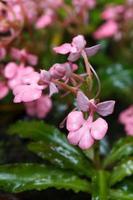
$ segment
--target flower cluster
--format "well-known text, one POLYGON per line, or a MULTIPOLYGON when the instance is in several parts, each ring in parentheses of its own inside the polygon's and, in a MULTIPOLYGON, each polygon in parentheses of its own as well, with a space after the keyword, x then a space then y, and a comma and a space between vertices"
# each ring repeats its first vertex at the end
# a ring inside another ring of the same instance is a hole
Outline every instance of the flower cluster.
POLYGON ((52 107, 52 102, 50 98, 54 93, 57 93, 61 90, 66 92, 65 95, 71 93, 76 97, 77 106, 77 110, 70 113, 67 118, 67 128, 69 132, 68 137, 69 142, 75 145, 79 145, 80 148, 85 149, 90 148, 94 142, 94 140, 99 140, 103 138, 107 131, 108 125, 106 121, 102 118, 94 119, 96 112, 103 116, 107 116, 113 112, 115 101, 110 101, 99 103, 97 102, 96 98, 99 94, 100 90, 100 81, 95 71, 88 61, 87 57, 89 57, 97 53, 101 46, 97 45, 90 47, 86 47, 87 43, 83 35, 78 35, 72 39, 72 42, 63 44, 60 46, 52 48, 56 53, 63 54, 68 54, 68 61, 64 63, 57 63, 50 67, 49 70, 40 70, 40 72, 36 72, 32 66, 37 65, 38 60, 36 56, 29 53, 24 49, 21 50, 14 48, 11 49, 10 55, 15 61, 9 62, 4 68, 2 74, 5 82, 1 82, 1 89, 2 93, 1 98, 6 95, 9 89, 11 89, 15 97, 14 100, 15 103, 19 103, 23 102, 26 108, 28 114, 33 117, 36 116, 39 118, 45 117, 52 107), (81 91, 81 85, 84 84, 84 80, 88 77, 92 80, 92 76, 93 72, 96 77, 98 81, 98 91, 95 98, 89 100, 87 96, 81 91), (76 73, 79 66, 73 62, 77 61, 81 56, 84 60, 85 66, 85 73, 81 74, 76 73), (87 113, 87 118, 84 118, 84 113, 87 113), (49 91, 49 94, 46 93, 49 91))
POLYGON ((133 136, 133 107, 131 104, 131 106, 122 112, 120 113, 119 118, 119 122, 123 124, 125 128, 125 132, 126 130, 127 135, 133 136))
POLYGON ((24 27, 28 27, 28 28, 32 26, 37 29, 43 29, 51 26, 55 24, 55 22, 61 26, 63 27, 73 23, 77 24, 85 22, 88 23, 88 10, 93 9, 96 3, 95 0, 87 0, 81 1, 73 0, 70 6, 63 0, 27 0, 4 0, 0 2, 0 32, 1 36, 3 36, 0 42, 0 59, 1 57, 1 51, 3 56, 4 53, 3 48, 7 47, 14 39, 19 37, 24 27), (63 9, 63 12, 66 13, 66 17, 62 18, 59 13, 59 9, 63 9), (82 19, 80 23, 79 21, 81 20, 77 20, 77 18, 82 19))
POLYGON ((131 21, 133 20, 133 1, 128 0, 125 2, 125 6, 124 4, 116 5, 107 5, 104 11, 102 12, 101 17, 105 21, 97 30, 94 34, 94 36, 96 39, 100 39, 104 38, 113 37, 116 39, 120 39, 122 36, 123 28, 125 23, 127 24, 131 21))

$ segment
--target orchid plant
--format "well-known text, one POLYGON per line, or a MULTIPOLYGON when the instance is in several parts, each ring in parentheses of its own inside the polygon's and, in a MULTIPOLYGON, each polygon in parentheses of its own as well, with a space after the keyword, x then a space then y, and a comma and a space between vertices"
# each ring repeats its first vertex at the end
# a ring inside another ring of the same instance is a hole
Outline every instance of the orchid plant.
MULTIPOLYGON (((121 65, 110 61, 110 57, 104 51, 108 51, 109 39, 111 42, 112 46, 123 45, 127 37, 131 33, 133 4, 132 0, 126 0, 125 3, 115 5, 113 0, 113 4, 107 4, 100 12, 99 20, 96 27, 90 24, 93 18, 92 11, 96 12, 101 4, 95 0, 84 0, 80 1, 76 0, 69 1, 59 0, 2 0, 0 4, 0 94, 1 102, 10 102, 8 106, 6 105, 1 108, 7 112, 7 107, 15 117, 22 119, 14 123, 14 118, 11 120, 9 128, 6 128, 6 138, 9 142, 0 143, 0 156, 5 155, 0 167, 0 190, 14 194, 34 190, 40 191, 49 188, 72 190, 76 193, 82 192, 87 195, 88 199, 97 200, 129 200, 133 199, 133 195, 132 191, 133 161, 132 157, 133 153, 133 109, 132 105, 117 116, 119 122, 125 126, 126 137, 122 137, 117 141, 111 142, 120 137, 112 133, 114 124, 110 122, 111 117, 105 118, 112 114, 112 118, 116 118, 115 107, 116 100, 119 102, 118 96, 113 94, 120 93, 124 96, 132 99, 132 70, 125 68, 121 65), (12 145, 8 155, 15 148, 15 155, 18 155, 19 149, 22 145, 22 153, 26 154, 26 159, 20 154, 20 159, 16 158, 10 160, 4 150, 1 154, 1 148, 5 149, 12 145), (88 45, 88 42, 97 40, 103 40, 94 46, 88 45), (109 38, 106 49, 105 39, 109 38), (129 31, 123 32, 125 26, 129 31), (16 146, 15 141, 22 144, 16 146), (90 29, 86 28, 89 22, 90 29), (45 44, 43 45, 44 38, 46 38, 45 44), (113 96, 110 100, 104 100, 113 96), (88 37, 88 32, 92 35, 88 37), (18 113, 23 117, 18 117, 18 113), (65 38, 66 34, 70 36, 65 38)), ((130 56, 127 51, 126 56, 130 56)), ((116 107, 118 109, 120 102, 116 107)), ((125 46, 121 48, 125 50, 125 46)), ((118 56, 116 60, 120 60, 118 56)))

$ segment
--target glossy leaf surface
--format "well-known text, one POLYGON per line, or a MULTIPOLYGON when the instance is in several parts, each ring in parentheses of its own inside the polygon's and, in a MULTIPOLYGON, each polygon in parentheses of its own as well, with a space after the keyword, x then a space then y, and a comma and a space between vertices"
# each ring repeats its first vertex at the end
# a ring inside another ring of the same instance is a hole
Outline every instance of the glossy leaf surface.
POLYGON ((110 182, 111 184, 112 185, 120 181, 127 176, 129 176, 133 175, 133 159, 131 159, 133 158, 129 159, 125 161, 122 162, 122 163, 115 167, 111 174, 110 182))
POLYGON ((120 139, 116 144, 115 143, 111 151, 107 156, 104 161, 104 165, 105 167, 113 164, 113 163, 118 161, 128 156, 133 155, 133 137, 128 137, 120 139))
POLYGON ((12 134, 19 134, 21 137, 25 138, 29 138, 34 141, 36 142, 29 146, 30 150, 32 151, 43 158, 49 161, 53 164, 55 164, 60 167, 67 169, 71 169, 75 171, 80 174, 83 174, 89 177, 93 175, 93 168, 92 168, 90 163, 81 151, 77 148, 76 148, 69 144, 64 135, 59 130, 54 127, 50 125, 48 125, 41 121, 29 121, 31 122, 25 121, 20 121, 10 127, 9 132, 12 134))
POLYGON ((88 192, 90 191, 90 187, 89 183, 85 180, 80 179, 80 178, 73 174, 74 173, 59 170, 44 166, 45 165, 33 164, 12 164, 14 165, 9 164, 11 165, 6 165, 0 166, 0 188, 5 191, 8 192, 16 193, 25 191, 30 190, 42 190, 46 189, 50 187, 54 187, 57 189, 71 189, 77 192, 79 191, 88 192))

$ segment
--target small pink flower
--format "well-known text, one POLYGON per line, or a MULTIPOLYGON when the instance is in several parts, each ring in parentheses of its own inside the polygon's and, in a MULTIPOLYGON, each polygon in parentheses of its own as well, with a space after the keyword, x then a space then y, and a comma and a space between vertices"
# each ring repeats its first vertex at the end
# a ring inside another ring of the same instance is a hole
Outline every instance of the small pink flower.
POLYGON ((106 22, 98 28, 98 29, 94 34, 94 38, 99 39, 111 37, 117 34, 118 32, 118 26, 117 22, 113 21, 114 20, 110 20, 106 22))
POLYGON ((120 113, 119 118, 119 122, 123 124, 125 128, 125 130, 127 134, 128 135, 133 136, 133 106, 132 104, 129 108, 120 113))
POLYGON ((56 47, 53 48, 53 49, 56 53, 63 54, 68 54, 69 52, 68 60, 72 62, 73 62, 80 58, 81 55, 83 50, 85 51, 88 56, 91 56, 97 53, 97 52, 100 48, 99 44, 89 48, 85 48, 86 44, 86 42, 83 36, 81 35, 77 35, 79 36, 74 37, 71 43, 64 43, 63 45, 56 47))
POLYGON ((40 81, 40 77, 39 73, 33 71, 33 72, 30 73, 21 77, 21 81, 20 84, 16 85, 13 89, 13 94, 15 95, 14 102, 17 103, 24 102, 28 102, 36 100, 40 98, 42 94, 42 89, 43 91, 44 87, 43 85, 38 85, 39 79, 40 81))
POLYGON ((44 118, 45 118, 47 114, 48 114, 52 107, 52 102, 48 95, 42 95, 40 98, 34 101, 25 103, 24 105, 25 105, 27 113, 29 113, 27 114, 33 117, 44 118))
POLYGON ((52 82, 52 77, 50 73, 50 71, 42 70, 41 71, 40 78, 42 79, 40 79, 43 84, 44 88, 47 88, 48 86, 49 90, 49 94, 50 98, 53 94, 60 92, 59 91, 55 83, 52 82))
POLYGON ((66 126, 68 131, 69 131, 68 135, 68 139, 70 143, 74 145, 78 145, 81 149, 87 149, 91 147, 94 143, 95 140, 100 140, 104 137, 107 132, 108 128, 108 124, 107 123, 103 118, 99 118, 94 121, 93 120, 95 111, 96 112, 101 115, 104 116, 110 115, 113 111, 115 102, 113 101, 107 101, 100 103, 96 104, 94 99, 89 100, 85 95, 85 94, 80 91, 77 94, 77 106, 80 111, 73 111, 68 115, 67 120, 66 126), (81 111, 85 112, 89 112, 89 116, 87 120, 84 119, 83 114, 81 111))
POLYGON ((36 65, 38 61, 38 60, 37 56, 33 55, 34 54, 30 54, 24 49, 21 50, 14 48, 11 49, 11 54, 13 58, 19 61, 26 62, 32 65, 36 65))
POLYGON ((127 124, 128 122, 133 121, 133 105, 130 106, 130 107, 120 113, 119 118, 119 122, 123 124, 127 124))
POLYGON ((108 129, 108 125, 106 121, 104 119, 100 118, 93 122, 92 116, 89 116, 87 120, 86 121, 83 117, 83 113, 80 111, 74 111, 70 113, 69 114, 67 118, 67 128, 69 132, 68 135, 68 142, 69 140, 70 144, 77 145, 82 149, 87 149, 91 147, 94 143, 95 140, 101 140, 105 135, 108 129))
POLYGON ((21 84, 22 80, 22 77, 33 72, 34 71, 32 67, 28 66, 30 67, 26 67, 22 65, 17 65, 16 63, 12 62, 8 63, 5 67, 4 71, 4 75, 8 80, 8 86, 12 89, 14 89, 14 87, 20 84, 21 84))
POLYGON ((74 6, 75 6, 78 11, 82 9, 89 9, 87 8, 91 9, 95 7, 96 3, 96 1, 94 0, 83 0, 81 1, 77 0, 73 0, 72 2, 74 6))
POLYGON ((8 87, 4 82, 0 81, 0 99, 4 98, 8 93, 9 92, 9 88, 8 87))
POLYGON ((41 29, 46 27, 52 24, 54 20, 55 15, 54 14, 52 10, 49 10, 41 16, 39 18, 36 23, 36 27, 37 29, 41 29))
POLYGON ((122 5, 119 5, 115 6, 110 6, 106 8, 105 9, 102 13, 102 19, 107 20, 114 20, 118 18, 120 14, 122 14, 124 11, 124 6, 122 5))
POLYGON ((69 63, 68 62, 61 64, 57 63, 52 66, 49 71, 52 77, 52 78, 57 79, 62 79, 62 78, 66 79, 70 78, 73 72, 78 69, 78 66, 75 64, 69 63))

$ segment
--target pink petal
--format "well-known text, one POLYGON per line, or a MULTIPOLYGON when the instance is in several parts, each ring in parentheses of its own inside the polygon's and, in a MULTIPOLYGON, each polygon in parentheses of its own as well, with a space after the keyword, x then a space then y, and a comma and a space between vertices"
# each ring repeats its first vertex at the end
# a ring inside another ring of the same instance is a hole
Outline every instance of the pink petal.
POLYGON ((54 83, 51 82, 49 86, 49 90, 50 90, 49 94, 50 98, 53 94, 60 92, 59 91, 57 87, 54 83))
POLYGON ((17 72, 18 68, 17 64, 13 62, 8 63, 5 67, 4 72, 5 77, 9 79, 13 78, 17 72))
POLYGON ((43 82, 47 84, 49 83, 51 79, 51 75, 50 72, 45 70, 41 70, 40 77, 43 82))
MULTIPOLYGON (((40 74, 38 72, 32 71, 34 72, 28 73, 21 78, 22 82, 26 84, 37 84, 40 79, 40 74)), ((25 68, 25 70, 26 70, 26 69, 25 68)))
POLYGON ((111 37, 115 35, 118 31, 118 24, 114 21, 111 20, 106 22, 102 25, 101 24, 101 28, 100 26, 97 31, 94 33, 94 37, 97 39, 101 39, 111 37))
POLYGON ((72 41, 72 46, 76 47, 77 51, 77 52, 81 51, 85 48, 86 44, 86 42, 83 35, 79 35, 75 37, 74 37, 72 41))
POLYGON ((88 98, 83 92, 79 91, 78 90, 77 97, 77 105, 78 109, 84 112, 90 111, 89 110, 90 103, 88 98))
POLYGON ((100 118, 97 119, 97 120, 92 123, 91 132, 92 137, 97 140, 101 140, 105 135, 108 129, 108 125, 106 121, 104 119, 100 118))
POLYGON ((14 102, 17 103, 24 102, 28 102, 33 101, 40 98, 42 93, 42 90, 38 88, 37 84, 36 86, 34 85, 19 85, 15 87, 13 91, 14 96, 15 94, 14 102))
POLYGON ((88 149, 94 144, 94 140, 89 131, 90 130, 85 130, 85 131, 79 143, 79 147, 84 150, 87 149, 88 149))
POLYGON ((0 99, 4 98, 8 93, 9 92, 9 88, 7 87, 5 83, 1 82, 0 83, 0 99))
POLYGON ((113 113, 115 104, 115 101, 112 100, 103 102, 97 104, 97 113, 98 113, 102 116, 107 116, 113 113))
POLYGON ((70 53, 70 55, 68 57, 68 61, 73 62, 74 62, 79 59, 81 54, 79 53, 70 53))
POLYGON ((100 50, 101 46, 101 44, 100 46, 99 44, 88 48, 85 48, 85 51, 88 57, 89 56, 90 57, 94 55, 100 50))
POLYGON ((28 63, 32 65, 36 65, 38 61, 38 57, 34 55, 30 54, 27 56, 27 59, 28 63))
POLYGON ((39 29, 45 28, 46 26, 50 25, 53 21, 53 17, 49 15, 45 15, 47 14, 43 15, 37 20, 36 24, 36 28, 39 29))
POLYGON ((66 54, 70 52, 72 48, 71 44, 70 43, 66 43, 60 46, 56 47, 53 48, 53 50, 57 53, 62 54, 66 54))
POLYGON ((78 131, 69 132, 68 136, 67 137, 68 140, 70 144, 77 145, 78 145, 79 142, 81 138, 83 133, 82 130, 78 130, 78 131))
POLYGON ((125 125, 125 130, 127 135, 132 136, 133 136, 133 123, 129 123, 125 125))
POLYGON ((84 121, 83 113, 80 111, 72 111, 72 113, 71 111, 67 117, 67 122, 66 126, 69 131, 72 132, 77 130, 83 125, 84 121))

